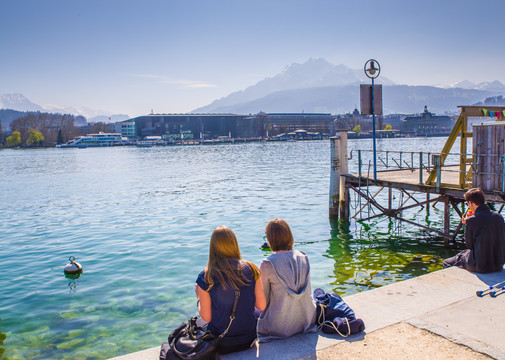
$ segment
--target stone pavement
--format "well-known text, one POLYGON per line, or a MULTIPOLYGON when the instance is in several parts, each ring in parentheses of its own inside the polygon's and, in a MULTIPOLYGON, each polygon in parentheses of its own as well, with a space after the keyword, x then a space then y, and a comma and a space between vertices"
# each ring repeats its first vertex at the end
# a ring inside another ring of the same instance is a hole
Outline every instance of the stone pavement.
MULTIPOLYGON (((221 356, 222 360, 248 360, 257 358, 266 360, 287 359, 317 359, 319 354, 345 342, 349 343, 366 341, 366 335, 395 324, 405 323, 438 335, 456 344, 462 345, 493 358, 505 360, 505 294, 493 298, 489 296, 477 297, 476 291, 485 289, 489 286, 505 280, 505 271, 489 274, 476 274, 457 268, 449 268, 408 280, 343 298, 355 312, 356 316, 364 320, 366 327, 365 332, 344 339, 338 336, 327 335, 323 333, 298 335, 287 339, 263 344, 249 350, 221 356)), ((113 358, 113 360, 157 360, 159 355, 159 346, 151 349, 113 358)), ((383 358, 394 358, 388 357, 386 352, 383 358)))

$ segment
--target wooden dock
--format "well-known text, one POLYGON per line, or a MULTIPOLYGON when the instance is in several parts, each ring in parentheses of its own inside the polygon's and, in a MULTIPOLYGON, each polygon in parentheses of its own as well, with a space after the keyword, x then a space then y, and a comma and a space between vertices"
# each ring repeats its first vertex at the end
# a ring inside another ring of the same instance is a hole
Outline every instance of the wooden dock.
MULTIPOLYGON (((459 165, 444 166, 441 181, 443 186, 437 190, 436 185, 428 185, 419 179, 427 179, 432 171, 424 169, 421 178, 419 169, 405 169, 378 171, 376 180, 373 179, 373 175, 367 176, 362 174, 360 179, 359 174, 342 174, 348 184, 355 186, 362 187, 367 185, 372 186, 388 187, 432 194, 436 194, 447 195, 459 200, 464 200, 464 194, 469 188, 462 189, 459 184, 459 165)), ((491 202, 500 203, 505 202, 502 192, 498 191, 486 192, 486 199, 491 202)))
POLYGON ((387 150, 385 162, 381 160, 388 169, 378 172, 376 177, 372 174, 364 174, 361 159, 361 150, 358 150, 358 174, 348 172, 347 139, 347 131, 339 131, 332 141, 330 189, 330 217, 347 219, 351 217, 361 221, 366 221, 379 216, 388 216, 417 226, 429 231, 436 233, 446 239, 446 245, 450 241, 454 242, 458 233, 462 226, 462 221, 452 232, 450 226, 451 206, 461 219, 465 210, 464 195, 470 188, 480 186, 484 192, 488 203, 498 203, 500 213, 505 205, 505 139, 493 135, 505 133, 505 107, 495 107, 461 106, 461 113, 440 153, 430 154, 419 152, 410 152, 410 164, 400 158, 407 153, 399 153, 400 161, 394 159, 394 168, 389 167, 387 155, 396 152, 387 150), (410 208, 428 205, 434 203, 444 203, 444 230, 437 229, 403 218, 402 212, 410 208), (498 121, 481 123, 485 131, 479 131, 476 138, 468 129, 468 117, 487 117, 496 117, 498 121), (354 190, 366 203, 351 214, 349 190, 354 190), (393 190, 401 192, 405 200, 397 207, 393 207, 393 190), (367 206, 374 206, 374 215, 363 218, 362 210, 367 206), (459 159, 459 164, 451 165, 443 164, 450 155, 459 159), (378 194, 388 190, 387 203, 381 205, 378 194), (473 152, 467 153, 467 139, 473 137, 473 152), (459 138, 459 151, 455 153, 449 152, 459 138), (419 201, 419 193, 426 195, 426 200, 419 201), (414 161, 415 155, 419 159, 414 161))

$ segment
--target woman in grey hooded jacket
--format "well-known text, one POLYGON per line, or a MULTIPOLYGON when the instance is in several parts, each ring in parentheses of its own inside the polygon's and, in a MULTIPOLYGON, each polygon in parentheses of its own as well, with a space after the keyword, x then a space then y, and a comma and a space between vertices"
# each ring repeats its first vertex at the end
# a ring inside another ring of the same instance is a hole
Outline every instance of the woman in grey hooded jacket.
POLYGON ((260 315, 257 328, 259 342, 265 342, 277 339, 286 338, 299 333, 317 332, 317 328, 315 324, 316 308, 311 296, 310 273, 310 265, 307 256, 303 252, 293 249, 294 239, 288 224, 284 220, 276 219, 270 221, 265 230, 268 244, 275 253, 262 261, 260 266, 262 282, 267 302, 266 308, 260 315))

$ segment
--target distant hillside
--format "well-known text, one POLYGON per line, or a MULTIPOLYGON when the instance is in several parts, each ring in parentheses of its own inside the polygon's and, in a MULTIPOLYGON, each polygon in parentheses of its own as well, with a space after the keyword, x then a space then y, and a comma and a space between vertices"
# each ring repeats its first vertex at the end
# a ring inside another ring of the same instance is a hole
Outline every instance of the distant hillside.
POLYGON ((500 95, 501 96, 495 96, 487 98, 483 101, 481 101, 472 105, 481 106, 505 106, 505 99, 504 97, 500 95))
MULTIPOLYGON (((399 86, 384 86, 383 103, 385 113, 416 113, 421 112, 424 106, 427 105, 431 111, 438 114, 442 114, 446 112, 459 112, 458 105, 470 105, 492 95, 497 95, 493 91, 487 90, 452 88, 447 89, 428 86, 413 86, 401 85, 399 86)), ((505 89, 501 92, 505 95, 505 89)))
POLYGON ((483 82, 476 84, 466 80, 464 80, 450 86, 450 88, 462 88, 467 89, 486 90, 494 92, 498 91, 499 92, 503 92, 505 89, 505 85, 498 81, 488 82, 483 82))
MULTIPOLYGON (((228 106, 221 106, 205 112, 247 114, 261 111, 268 112, 322 112, 335 114, 351 112, 356 106, 359 110, 360 104, 359 83, 342 86, 332 86, 278 91, 258 99, 228 106)), ((427 105, 435 113, 453 112, 458 110, 456 106, 472 104, 492 95, 489 91, 468 89, 454 88, 445 89, 436 87, 421 86, 393 85, 391 86, 383 86, 383 105, 385 114, 394 113, 418 113, 427 105)))
POLYGON ((19 111, 8 109, 0 109, 0 121, 2 125, 2 130, 5 131, 10 131, 10 123, 16 119, 26 115, 28 113, 26 112, 19 111))
MULTIPOLYGON (((40 113, 42 114, 46 112, 38 111, 19 111, 8 109, 0 109, 0 121, 2 124, 2 128, 3 132, 10 132, 10 125, 13 121, 17 119, 25 116, 31 113, 40 113)), ((87 122, 83 116, 78 115, 74 117, 74 126, 86 126, 87 122)))

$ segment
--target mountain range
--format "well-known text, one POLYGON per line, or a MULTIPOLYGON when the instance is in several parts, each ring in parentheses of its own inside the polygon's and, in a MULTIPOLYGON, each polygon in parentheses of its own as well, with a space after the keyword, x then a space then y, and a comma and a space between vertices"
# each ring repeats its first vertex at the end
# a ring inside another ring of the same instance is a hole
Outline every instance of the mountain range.
MULTIPOLYGON (((218 113, 253 114, 261 111, 269 113, 282 112, 317 112, 337 114, 352 112, 354 108, 359 108, 360 101, 359 84, 370 84, 370 79, 365 76, 363 69, 351 69, 344 65, 335 65, 323 59, 311 59, 301 64, 295 63, 286 66, 279 74, 264 79, 240 91, 234 92, 207 105, 193 110, 192 113, 218 113)), ((420 113, 426 104, 430 111, 439 114, 458 112, 457 105, 484 104, 487 98, 494 98, 495 105, 504 105, 505 85, 498 81, 480 83, 476 84, 466 80, 450 85, 424 86, 400 85, 381 75, 375 82, 383 86, 383 102, 384 114, 395 113, 420 113)), ((112 114, 102 110, 96 110, 84 107, 80 108, 63 107, 54 105, 37 105, 21 94, 0 94, 0 109, 10 109, 20 111, 39 111, 65 113, 85 116, 88 122, 113 122, 128 119, 129 115, 119 114, 112 114)))
MULTIPOLYGON (((310 59, 305 63, 288 65, 284 70, 274 77, 264 79, 242 91, 238 91, 192 111, 194 113, 236 113, 240 114, 255 113, 262 111, 269 113, 276 112, 320 112, 337 114, 351 112, 355 107, 359 108, 360 99, 359 84, 370 84, 371 80, 366 77, 363 70, 351 69, 343 65, 334 65, 323 59, 310 59)), ((474 84, 465 80, 452 85, 444 86, 416 86, 400 85, 385 77, 381 76, 376 80, 376 84, 383 84, 383 101, 384 113, 419 113, 427 104, 431 112, 439 113, 458 112, 457 105, 467 105, 482 101, 486 98, 505 94, 505 85, 497 81, 474 84)))
POLYGON ((0 109, 8 109, 23 112, 30 112, 35 111, 64 114, 81 115, 85 117, 88 122, 114 122, 129 119, 129 116, 125 114, 115 114, 102 110, 98 110, 85 107, 77 108, 54 105, 37 105, 21 94, 15 93, 13 94, 0 94, 0 109))

